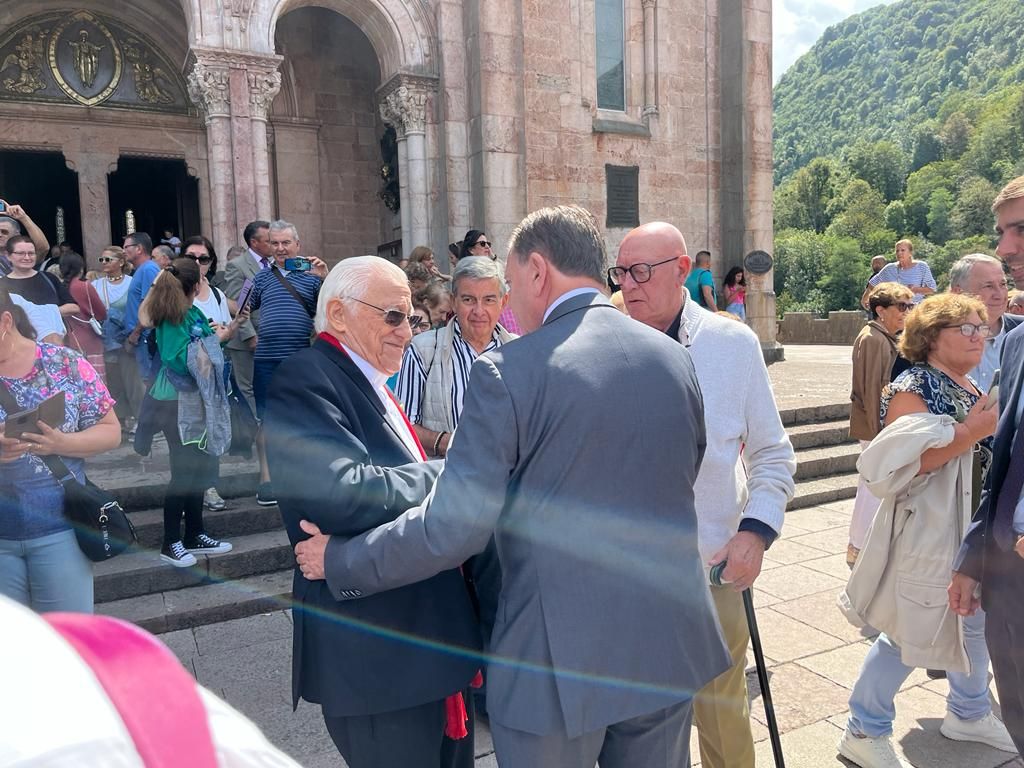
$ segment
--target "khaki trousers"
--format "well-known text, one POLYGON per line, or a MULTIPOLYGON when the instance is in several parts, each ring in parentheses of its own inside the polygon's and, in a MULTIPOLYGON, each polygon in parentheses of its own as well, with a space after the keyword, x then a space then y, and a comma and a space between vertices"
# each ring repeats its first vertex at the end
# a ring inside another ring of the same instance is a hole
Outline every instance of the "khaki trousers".
POLYGON ((711 591, 725 640, 733 662, 731 667, 700 690, 694 700, 694 724, 698 732, 702 768, 755 768, 755 757, 753 740, 749 719, 750 715, 745 672, 749 633, 741 594, 728 587, 710 586, 711 591))

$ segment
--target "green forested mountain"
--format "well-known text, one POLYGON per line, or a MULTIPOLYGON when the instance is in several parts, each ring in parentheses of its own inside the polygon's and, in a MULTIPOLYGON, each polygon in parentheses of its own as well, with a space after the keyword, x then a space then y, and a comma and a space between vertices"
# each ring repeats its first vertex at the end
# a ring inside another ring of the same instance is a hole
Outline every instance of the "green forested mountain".
POLYGON ((991 202, 1002 185, 1024 172, 1024 0, 903 0, 857 15, 827 30, 820 41, 785 74, 775 92, 775 287, 778 311, 855 309, 874 254, 892 255, 895 240, 908 236, 915 242, 915 255, 928 261, 941 288, 945 285, 950 265, 964 253, 993 251, 991 202))
POLYGON ((888 139, 909 154, 917 167, 925 164, 933 141, 956 106, 949 98, 970 99, 984 96, 1024 81, 1024 2, 1020 0, 902 0, 891 5, 876 7, 828 28, 820 40, 783 75, 774 92, 776 181, 782 181, 817 156, 837 154, 860 139, 868 141, 888 139))

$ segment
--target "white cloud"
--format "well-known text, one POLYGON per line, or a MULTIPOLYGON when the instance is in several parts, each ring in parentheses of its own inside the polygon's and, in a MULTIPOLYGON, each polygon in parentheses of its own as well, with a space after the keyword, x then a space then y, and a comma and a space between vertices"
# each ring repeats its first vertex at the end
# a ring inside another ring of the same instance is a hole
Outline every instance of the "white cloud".
POLYGON ((817 41, 826 28, 854 14, 875 6, 894 2, 894 0, 773 0, 773 81, 777 81, 786 70, 817 41))

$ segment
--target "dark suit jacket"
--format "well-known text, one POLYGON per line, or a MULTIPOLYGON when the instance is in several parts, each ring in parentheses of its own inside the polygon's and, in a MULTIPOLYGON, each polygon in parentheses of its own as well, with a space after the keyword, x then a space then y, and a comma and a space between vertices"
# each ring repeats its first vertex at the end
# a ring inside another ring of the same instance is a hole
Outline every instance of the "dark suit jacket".
POLYGON ((702 399, 690 355, 676 340, 622 315, 597 293, 574 296, 555 307, 541 328, 480 357, 474 362, 458 428, 451 443, 446 464, 425 507, 408 511, 396 521, 346 543, 333 538, 328 548, 327 581, 334 595, 379 593, 430 576, 485 548, 493 532, 500 561, 501 589, 489 652, 487 704, 491 721, 516 730, 543 735, 564 727, 570 738, 687 700, 731 664, 719 631, 699 553, 693 487, 706 443, 702 399))
MULTIPOLYGON (((310 348, 297 353, 280 364, 271 385, 265 420, 269 463, 282 516, 293 544, 307 537, 298 526, 302 518, 316 523, 324 533, 351 537, 390 520, 422 501, 440 470, 439 462, 425 463, 411 455, 384 417, 384 407, 357 366, 342 352, 321 339, 310 348)), ((296 567, 294 581, 293 697, 321 704, 327 717, 373 714, 435 701, 466 687, 480 665, 478 628, 459 569, 446 570, 425 581, 359 601, 339 602, 332 597, 324 581, 307 582, 296 567)))
POLYGON ((982 497, 953 568, 985 584, 982 593, 983 606, 987 609, 992 600, 1010 597, 1016 604, 1019 600, 1020 559, 1015 553, 1002 550, 993 537, 992 530, 1003 479, 1008 469, 1016 430, 1016 415, 1024 384, 1024 324, 1014 315, 1003 315, 1009 331, 1004 341, 1000 359, 1000 414, 993 447, 993 461, 988 473, 982 497))
MULTIPOLYGON (((261 270, 248 250, 226 264, 224 270, 225 294, 233 300, 237 300, 245 279, 253 278, 261 270)), ((257 332, 259 321, 259 309, 251 313, 250 318, 240 325, 237 332, 228 342, 228 349, 249 350, 249 341, 257 332)))

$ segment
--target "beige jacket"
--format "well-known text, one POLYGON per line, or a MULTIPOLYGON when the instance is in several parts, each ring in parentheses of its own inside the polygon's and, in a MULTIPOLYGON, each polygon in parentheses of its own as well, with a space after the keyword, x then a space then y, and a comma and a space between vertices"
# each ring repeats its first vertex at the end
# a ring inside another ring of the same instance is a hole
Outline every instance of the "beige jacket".
POLYGON ((858 440, 871 441, 881 429, 880 418, 880 402, 882 389, 889 383, 893 365, 897 357, 897 339, 887 331, 881 323, 873 320, 864 326, 854 342, 852 354, 852 372, 850 422, 850 437, 858 440))
POLYGON ((969 663, 963 641, 962 619, 948 610, 947 592, 953 561, 971 518, 972 451, 968 451, 930 473, 918 476, 921 455, 930 448, 943 447, 953 441, 955 420, 946 415, 910 414, 899 418, 882 430, 861 455, 857 465, 871 492, 883 499, 848 584, 838 600, 839 607, 854 626, 870 625, 886 633, 901 650, 902 661, 909 666, 969 672, 969 663))

